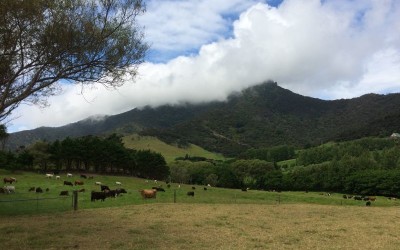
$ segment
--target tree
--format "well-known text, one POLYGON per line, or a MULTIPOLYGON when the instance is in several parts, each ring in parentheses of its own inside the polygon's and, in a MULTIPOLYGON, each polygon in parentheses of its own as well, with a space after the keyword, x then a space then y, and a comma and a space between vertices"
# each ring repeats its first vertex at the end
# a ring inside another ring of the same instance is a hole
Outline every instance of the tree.
POLYGON ((7 133, 7 129, 5 125, 4 124, 0 124, 0 138, 1 150, 4 150, 5 144, 8 138, 9 134, 7 133))
POLYGON ((0 5, 0 121, 4 120, 21 102, 37 104, 41 106, 47 105, 47 97, 57 94, 60 89, 60 81, 85 85, 99 83, 110 88, 115 88, 123 85, 125 77, 135 78, 137 71, 137 66, 141 63, 148 48, 147 44, 143 42, 143 33, 137 24, 136 17, 146 10, 142 0, 65 0, 61 1, 39 0, 32 1, 24 0, 1 0, 0 5))

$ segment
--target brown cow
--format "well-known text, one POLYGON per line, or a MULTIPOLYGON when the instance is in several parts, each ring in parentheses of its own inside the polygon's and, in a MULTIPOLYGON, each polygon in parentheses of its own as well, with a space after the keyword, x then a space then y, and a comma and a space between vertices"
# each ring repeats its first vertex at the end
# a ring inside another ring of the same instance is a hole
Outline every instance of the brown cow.
POLYGON ((77 180, 74 182, 75 186, 78 185, 84 185, 84 182, 79 180, 77 180))
POLYGON ((17 182, 16 178, 10 177, 6 177, 3 179, 4 183, 4 184, 8 183, 12 184, 13 182, 17 182))
POLYGON ((141 195, 144 199, 151 198, 156 198, 157 190, 151 189, 145 189, 143 190, 139 190, 139 191, 141 195))

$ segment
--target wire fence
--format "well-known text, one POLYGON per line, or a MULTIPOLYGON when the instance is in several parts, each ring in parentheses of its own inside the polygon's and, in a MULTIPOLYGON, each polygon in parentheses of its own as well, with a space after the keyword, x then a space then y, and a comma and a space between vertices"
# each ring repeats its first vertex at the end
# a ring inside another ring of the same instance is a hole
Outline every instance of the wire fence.
POLYGON ((67 197, 42 197, 38 196, 35 198, 22 198, 0 199, 0 215, 10 215, 33 214, 45 212, 65 211, 74 209, 74 202, 75 196, 67 197))

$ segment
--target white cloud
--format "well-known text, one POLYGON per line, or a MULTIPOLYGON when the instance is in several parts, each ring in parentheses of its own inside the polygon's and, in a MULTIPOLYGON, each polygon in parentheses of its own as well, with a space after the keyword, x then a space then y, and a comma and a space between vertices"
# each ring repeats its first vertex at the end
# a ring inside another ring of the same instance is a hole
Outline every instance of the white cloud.
MULTIPOLYGON (((327 0, 322 3, 317 0, 304 1, 300 0, 286 0, 277 8, 261 3, 255 4, 247 10, 240 14, 240 18, 233 23, 228 23, 223 16, 242 9, 241 1, 220 0, 213 6, 214 1, 149 1, 149 15, 146 25, 155 25, 147 38, 154 41, 153 45, 160 52, 171 50, 181 52, 201 46, 197 53, 187 56, 181 56, 164 63, 146 63, 139 68, 139 77, 135 83, 127 83, 117 91, 108 91, 101 87, 84 92, 85 100, 76 86, 66 86, 64 94, 50 99, 51 107, 41 111, 34 107, 21 106, 18 110, 20 118, 13 122, 15 127, 33 128, 39 126, 59 126, 98 114, 116 114, 142 105, 178 104, 185 101, 202 102, 213 100, 224 100, 230 92, 239 90, 272 78, 282 86, 301 94, 328 99, 353 97, 372 92, 383 93, 400 90, 400 2, 394 0, 346 1, 327 0), (232 37, 226 37, 226 31, 233 27, 232 37), (189 16, 193 17, 193 21, 185 22, 189 16), (182 10, 182 14, 176 14, 177 9, 182 10)), ((246 4, 255 2, 248 0, 246 4)))

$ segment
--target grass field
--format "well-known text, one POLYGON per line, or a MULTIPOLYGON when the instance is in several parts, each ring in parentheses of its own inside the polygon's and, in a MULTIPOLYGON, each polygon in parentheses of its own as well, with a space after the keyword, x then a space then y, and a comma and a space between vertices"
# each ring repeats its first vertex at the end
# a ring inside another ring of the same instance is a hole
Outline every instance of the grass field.
MULTIPOLYGON (((84 188, 87 192, 79 193, 78 200, 78 208, 82 209, 116 207, 128 205, 132 205, 162 203, 189 203, 212 204, 295 204, 299 203, 328 205, 349 206, 365 206, 365 202, 359 201, 342 199, 342 194, 332 194, 328 197, 325 193, 307 192, 280 192, 282 193, 254 190, 250 190, 246 192, 236 189, 230 189, 209 187, 205 191, 203 186, 191 185, 180 185, 173 183, 169 189, 165 183, 158 181, 157 185, 151 180, 146 180, 132 177, 120 176, 109 176, 95 175, 93 180, 87 180, 80 178, 78 173, 71 177, 66 177, 66 174, 61 174, 60 180, 46 178, 43 174, 24 172, 11 173, 4 170, 0 170, 1 181, 4 177, 13 177, 17 178, 18 182, 13 184, 16 188, 16 194, 0 194, 0 217, 3 216, 27 214, 37 214, 51 212, 67 211, 72 209, 72 191, 84 188), (113 189, 120 187, 126 189, 128 193, 116 198, 109 198, 102 202, 101 201, 91 202, 90 197, 91 190, 100 191, 100 187, 94 183, 99 181, 113 189), (157 192, 157 199, 145 200, 144 201, 137 190, 151 188, 158 185, 162 185, 167 192, 157 192), (76 180, 82 180, 86 183, 82 186, 63 186, 64 179, 73 182, 76 180), (38 194, 27 190, 32 187, 40 187, 44 190, 48 188, 48 192, 38 194), (59 197, 60 191, 69 191, 70 197, 59 197), (196 188, 194 197, 190 197, 185 194, 189 191, 193 191, 192 187, 196 188), (122 186, 116 185, 116 181, 122 182, 122 186)), ((383 207, 400 206, 400 201, 389 200, 383 197, 378 197, 377 201, 373 202, 372 206, 377 207, 383 207)))
POLYGON ((202 186, 195 186, 195 197, 188 197, 185 192, 192 191, 192 186, 174 184, 168 189, 165 183, 157 182, 165 188, 167 192, 159 192, 156 199, 144 200, 140 197, 138 189, 154 187, 154 182, 131 177, 105 176, 96 175, 93 180, 85 180, 85 185, 76 187, 64 186, 62 181, 80 179, 76 173, 71 179, 61 174, 61 180, 48 179, 42 174, 23 172, 12 173, 0 169, 0 177, 12 176, 17 178, 15 194, 0 194, 0 249, 400 249, 399 233, 400 223, 395 222, 400 218, 399 202, 380 197, 369 207, 365 207, 365 202, 343 199, 341 194, 332 194, 328 196, 322 193, 308 192, 285 192, 279 193, 253 190, 245 191, 210 187, 205 191, 202 186), (90 202, 90 190, 100 190, 93 182, 100 181, 116 189, 115 181, 120 181, 128 193, 114 199, 109 198, 102 202, 90 202), (71 190, 84 188, 88 191, 79 194, 79 210, 72 211, 71 197, 59 199, 59 191, 64 190, 71 190), (32 186, 51 189, 43 194, 37 194, 27 191, 32 186), (30 199, 32 201, 16 201, 30 199))
POLYGON ((130 205, 113 208, 87 209, 70 212, 31 216, 3 217, 0 221, 0 249, 12 249, 389 249, 400 249, 400 223, 395 222, 400 218, 398 207, 368 207, 297 204, 268 205, 262 204, 185 204, 152 204, 130 205))
POLYGON ((224 160, 224 157, 220 154, 213 153, 206 150, 202 148, 192 144, 186 148, 179 148, 172 145, 167 144, 154 137, 133 135, 123 137, 123 142, 125 147, 140 150, 145 150, 149 149, 162 154, 168 163, 174 161, 178 157, 183 157, 187 154, 190 156, 195 156, 204 157, 210 159, 220 160, 224 160))

